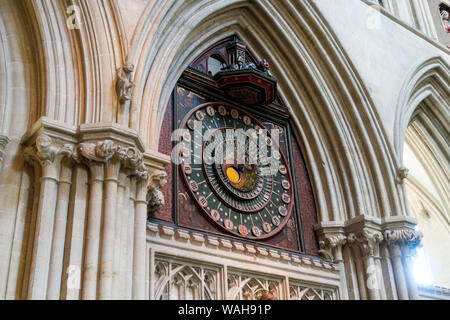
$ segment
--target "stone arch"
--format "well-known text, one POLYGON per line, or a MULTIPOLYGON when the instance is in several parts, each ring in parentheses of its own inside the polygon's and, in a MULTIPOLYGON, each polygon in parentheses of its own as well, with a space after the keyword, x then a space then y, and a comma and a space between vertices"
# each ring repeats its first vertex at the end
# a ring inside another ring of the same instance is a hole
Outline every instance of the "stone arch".
POLYGON ((400 167, 411 166, 411 174, 406 180, 404 192, 405 205, 407 204, 409 214, 418 220, 418 227, 424 234, 424 253, 427 257, 426 261, 433 262, 433 271, 441 281, 449 281, 444 277, 440 277, 442 270, 449 262, 440 257, 440 253, 448 238, 449 218, 447 213, 450 202, 448 181, 450 177, 448 143, 449 138, 448 123, 450 116, 450 102, 449 69, 447 64, 439 58, 433 58, 424 62, 411 73, 400 94, 399 105, 397 112, 395 132, 395 147, 400 167), (407 150, 407 159, 403 155, 407 150))
POLYGON ((236 33, 258 57, 266 58, 271 62, 273 74, 279 79, 280 94, 289 107, 295 123, 299 139, 306 156, 319 210, 320 221, 343 221, 362 215, 372 216, 379 218, 403 214, 399 199, 399 190, 395 184, 395 164, 371 102, 361 82, 340 46, 311 2, 237 1, 218 1, 210 4, 206 1, 187 1, 170 8, 161 3, 148 8, 139 24, 140 34, 136 34, 131 43, 130 59, 138 65, 135 79, 138 84, 134 96, 130 126, 140 132, 149 150, 156 150, 163 115, 171 91, 182 72, 192 59, 218 39, 236 33), (278 49, 282 45, 288 49, 282 52, 278 49))
POLYGON ((113 1, 102 3, 95 1, 90 2, 73 0, 44 2, 40 1, 24 1, 22 7, 30 30, 28 36, 34 56, 36 72, 34 83, 37 91, 36 96, 35 111, 30 113, 30 124, 35 123, 40 117, 46 117, 66 125, 75 127, 81 124, 98 122, 127 124, 128 120, 122 119, 123 111, 119 107, 114 85, 118 70, 126 60, 128 45, 117 3, 113 1), (69 28, 68 24, 71 14, 75 14, 80 23, 79 28, 69 28), (69 10, 73 5, 77 8, 73 13, 69 10), (101 16, 105 19, 96 19, 101 16))
MULTIPOLYGON (((433 58, 426 61, 414 69, 407 78, 403 87, 398 96, 398 100, 394 133, 394 147, 397 158, 400 164, 402 163, 402 153, 407 129, 419 106, 423 101, 428 101, 428 106, 434 106, 431 108, 425 108, 428 115, 434 118, 435 122, 444 124, 448 119, 448 113, 450 109, 450 70, 448 65, 440 58, 433 58), (435 115, 430 114, 431 110, 435 115)), ((440 128, 446 128, 441 125, 440 128)))

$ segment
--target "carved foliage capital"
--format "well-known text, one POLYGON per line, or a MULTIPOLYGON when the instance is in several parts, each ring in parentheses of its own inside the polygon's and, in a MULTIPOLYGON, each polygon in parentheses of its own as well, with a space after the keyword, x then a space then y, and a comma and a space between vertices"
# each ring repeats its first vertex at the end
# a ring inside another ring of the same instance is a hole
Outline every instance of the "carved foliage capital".
POLYGON ((75 148, 75 153, 74 151, 73 158, 79 163, 89 163, 93 161, 96 162, 106 162, 112 158, 115 152, 114 142, 110 140, 101 141, 96 143, 82 143, 78 144, 75 148))
POLYGON ((404 228, 400 229, 386 230, 384 233, 385 239, 388 245, 406 245, 412 248, 415 248, 419 246, 424 235, 420 231, 411 229, 404 228))
POLYGON ((335 249, 342 246, 346 244, 347 240, 347 237, 343 234, 326 234, 321 237, 319 244, 320 248, 319 252, 323 258, 329 261, 333 262, 336 258, 335 253, 335 249))
POLYGON ((356 233, 350 233, 347 238, 350 246, 357 246, 361 249, 361 253, 366 257, 369 256, 373 257, 378 255, 379 251, 379 244, 383 241, 383 236, 381 232, 373 230, 368 229, 364 229, 356 233))
POLYGON ((73 153, 73 145, 67 144, 62 145, 55 142, 52 138, 45 134, 40 134, 37 138, 32 146, 25 148, 24 153, 24 157, 27 162, 31 164, 36 162, 43 166, 47 164, 53 163, 57 158, 61 159, 65 157, 70 157, 73 153))
POLYGON ((97 162, 106 163, 109 161, 114 160, 119 161, 123 169, 128 169, 129 175, 136 176, 140 180, 144 180, 148 179, 148 173, 143 161, 144 158, 142 153, 135 147, 131 147, 118 145, 110 140, 106 140, 93 143, 81 143, 76 146, 73 158, 79 163, 83 163, 88 164, 92 162, 97 162))

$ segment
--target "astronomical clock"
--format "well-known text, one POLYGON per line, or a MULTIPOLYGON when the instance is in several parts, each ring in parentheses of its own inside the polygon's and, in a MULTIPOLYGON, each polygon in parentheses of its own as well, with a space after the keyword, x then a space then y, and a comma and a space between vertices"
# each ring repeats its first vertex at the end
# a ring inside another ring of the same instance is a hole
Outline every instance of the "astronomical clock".
POLYGON ((179 80, 167 109, 161 131, 160 152, 171 154, 174 164, 169 173, 169 182, 164 189, 166 205, 157 212, 152 212, 149 219, 189 230, 242 242, 246 242, 298 252, 315 253, 317 246, 313 228, 317 220, 311 186, 299 145, 291 125, 288 111, 277 93, 277 79, 271 74, 269 62, 255 59, 244 43, 236 37, 230 37, 215 44, 194 60, 179 80))

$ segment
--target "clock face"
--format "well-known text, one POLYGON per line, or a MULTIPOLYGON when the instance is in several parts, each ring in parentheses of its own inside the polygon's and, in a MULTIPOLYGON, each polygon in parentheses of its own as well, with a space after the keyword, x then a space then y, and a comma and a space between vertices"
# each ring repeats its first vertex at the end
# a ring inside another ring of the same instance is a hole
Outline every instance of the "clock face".
POLYGON ((191 195, 204 215, 221 229, 236 236, 249 239, 265 239, 275 235, 282 230, 290 218, 293 206, 292 179, 284 156, 270 134, 258 120, 238 108, 222 103, 208 103, 196 108, 189 113, 182 122, 179 150, 181 175, 191 195))

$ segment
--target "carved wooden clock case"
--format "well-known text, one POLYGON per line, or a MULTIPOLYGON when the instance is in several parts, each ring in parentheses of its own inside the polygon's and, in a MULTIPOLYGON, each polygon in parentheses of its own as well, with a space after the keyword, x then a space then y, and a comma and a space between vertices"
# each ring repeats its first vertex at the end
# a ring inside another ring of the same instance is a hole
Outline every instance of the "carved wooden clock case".
POLYGON ((250 242, 292 251, 317 254, 317 246, 313 226, 317 220, 311 187, 300 149, 291 130, 288 111, 276 94, 276 79, 269 74, 266 61, 258 63, 238 39, 231 37, 221 41, 207 50, 192 63, 179 80, 165 115, 160 140, 160 152, 169 154, 176 145, 181 165, 174 165, 169 175, 169 182, 163 190, 168 205, 149 217, 154 220, 209 234, 216 234, 243 242, 250 242), (266 161, 255 163, 237 162, 236 155, 226 162, 198 161, 197 156, 217 158, 219 150, 226 150, 227 142, 238 147, 245 156, 261 147, 258 143, 239 145, 235 137, 226 136, 227 129, 238 130, 248 134, 248 139, 257 142, 262 138, 267 149, 266 161), (171 132, 176 129, 184 129, 178 140, 170 144, 171 132), (214 74, 210 73, 212 57, 221 63, 221 68, 215 70, 214 74), (271 136, 271 129, 278 129, 280 133, 278 145, 271 136), (196 137, 201 132, 202 137, 196 137))

